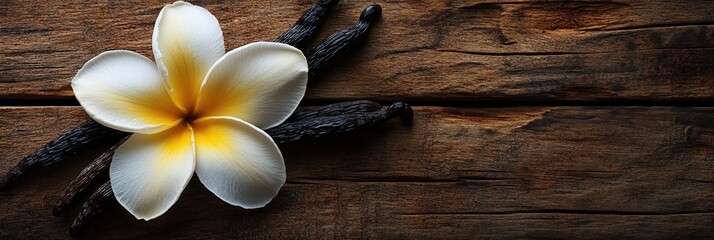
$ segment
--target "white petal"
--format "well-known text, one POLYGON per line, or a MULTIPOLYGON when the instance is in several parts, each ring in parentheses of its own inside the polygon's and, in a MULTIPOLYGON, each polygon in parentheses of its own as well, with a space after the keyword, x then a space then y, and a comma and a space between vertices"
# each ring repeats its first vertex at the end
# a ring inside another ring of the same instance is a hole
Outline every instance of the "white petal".
POLYGON ((179 107, 189 112, 193 109, 200 86, 208 70, 225 52, 223 36, 220 26, 216 18, 204 8, 184 2, 179 1, 164 7, 161 11, 155 24, 152 45, 154 55, 158 65, 162 72, 165 82, 169 88, 172 97, 179 107))
POLYGON ((250 209, 263 207, 273 199, 285 182, 286 178, 285 168, 282 156, 277 146, 266 133, 254 126, 239 119, 228 117, 202 118, 193 122, 196 145, 197 158, 196 163, 196 173, 203 184, 218 197, 228 203, 250 209))
POLYGON ((149 135, 139 134, 134 134, 117 149, 110 166, 110 176, 112 189, 119 203, 138 219, 150 220, 163 214, 177 201, 181 193, 193 175, 195 163, 195 147, 192 132, 189 125, 181 124, 161 133, 149 135))
POLYGON ((127 132, 154 133, 168 128, 178 123, 181 118, 181 113, 174 105, 163 84, 159 72, 153 62, 141 55, 132 51, 117 50, 102 53, 88 61, 78 72, 71 83, 75 96, 88 114, 98 122, 108 127, 127 132))
POLYGON ((231 51, 216 62, 209 72, 204 83, 201 88, 196 112, 196 116, 230 116, 239 118, 263 129, 267 129, 281 123, 291 115, 305 94, 308 68, 307 62, 301 51, 289 45, 279 43, 259 42, 246 45, 231 51))

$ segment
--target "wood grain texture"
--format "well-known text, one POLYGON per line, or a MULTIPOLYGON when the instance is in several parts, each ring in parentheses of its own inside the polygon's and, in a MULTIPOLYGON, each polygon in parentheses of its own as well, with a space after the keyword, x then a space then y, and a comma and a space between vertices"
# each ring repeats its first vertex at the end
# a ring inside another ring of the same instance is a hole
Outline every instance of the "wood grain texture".
MULTIPOLYGON (((493 1, 456 0, 452 1, 377 1, 384 9, 383 17, 361 51, 327 73, 321 81, 312 82, 306 99, 314 100, 344 100, 353 99, 430 101, 636 101, 640 102, 691 101, 712 101, 714 68, 714 2, 706 0, 598 1, 493 1)), ((70 80, 85 61, 104 51, 115 49, 129 49, 151 57, 151 34, 156 16, 165 3, 154 1, 63 1, 59 2, 6 0, 0 3, 0 66, 0 99, 42 99, 71 98, 70 80)), ((216 15, 224 31, 228 50, 252 41, 274 39, 290 26, 312 1, 195 1, 216 15)), ((334 10, 320 37, 353 24, 363 7, 372 1, 343 1, 334 10)))
MULTIPOLYGON (((310 83, 306 99, 310 104, 344 100, 367 99, 388 102, 402 100, 418 105, 438 105, 455 107, 416 106, 413 125, 406 125, 397 120, 363 131, 281 147, 287 164, 288 181, 274 201, 263 209, 246 210, 223 203, 193 178, 177 204, 162 217, 148 222, 138 221, 119 206, 110 207, 80 237, 90 239, 363 239, 714 239, 714 45, 714 0, 617 0, 539 1, 519 0, 379 1, 384 14, 363 47, 310 83), (511 106, 500 108, 472 108, 484 102, 511 106), (672 105, 677 107, 615 106, 611 105, 672 105), (561 104, 594 106, 536 106, 561 104)), ((127 49, 151 57, 151 36, 155 20, 165 1, 32 1, 0 0, 0 104, 19 105, 46 104, 74 104, 69 81, 87 60, 106 50, 127 49)), ((35 171, 0 194, 0 239, 68 239, 73 213, 59 218, 51 216, 52 205, 72 178, 105 149, 98 148, 59 164, 35 171)), ((5 171, 44 143, 84 121, 87 116, 78 106, 0 107, 0 171, 5 171)), ((191 1, 208 9, 220 20, 228 50, 258 40, 272 41, 284 31, 315 1, 208 1, 191 1)), ((315 43, 340 29, 353 25, 363 8, 374 1, 342 0, 330 15, 315 43)))
MULTIPOLYGON (((415 107, 414 124, 406 125, 396 121, 364 131, 311 142, 289 145, 282 148, 287 164, 288 181, 275 200, 264 209, 245 210, 227 205, 211 194, 195 178, 188 186, 178 203, 162 217, 148 222, 138 221, 118 206, 109 209, 82 237, 94 239, 157 238, 258 238, 342 239, 349 238, 398 239, 429 238, 469 239, 476 237, 490 239, 516 238, 639 239, 705 239, 714 236, 714 145, 714 107, 520 107, 475 109, 432 107, 415 107)), ((66 238, 71 216, 56 219, 51 214, 51 205, 64 187, 101 149, 34 173, 0 194, 0 238, 66 238)), ((85 116, 80 107, 2 107, 0 111, 0 171, 5 171, 24 156, 50 139, 84 120, 85 116)))

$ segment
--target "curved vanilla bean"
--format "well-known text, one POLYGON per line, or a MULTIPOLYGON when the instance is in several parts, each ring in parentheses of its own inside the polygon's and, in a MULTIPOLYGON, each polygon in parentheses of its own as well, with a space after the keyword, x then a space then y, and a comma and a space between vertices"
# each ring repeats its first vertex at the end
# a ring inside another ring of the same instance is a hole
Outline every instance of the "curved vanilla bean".
POLYGON ((300 49, 304 48, 307 44, 317 33, 322 23, 326 17, 327 12, 333 8, 340 0, 320 0, 319 2, 314 4, 298 19, 294 25, 274 41, 277 42, 288 44, 300 49))
POLYGON ((129 134, 107 128, 92 120, 88 120, 69 131, 52 140, 18 163, 18 164, 8 171, 0 182, 0 189, 2 189, 10 183, 35 168, 50 165, 58 162, 75 155, 81 151, 102 144, 112 141, 117 141, 129 134))
POLYGON ((357 23, 351 27, 339 31, 326 38, 314 48, 308 58, 309 73, 311 77, 317 74, 335 58, 343 55, 347 53, 365 40, 372 26, 379 20, 382 11, 381 6, 374 4, 367 6, 362 12, 357 23))
POLYGON ((284 123, 274 128, 266 130, 276 143, 283 144, 301 140, 317 138, 333 134, 345 132, 386 121, 398 116, 405 122, 411 122, 413 116, 413 112, 411 108, 407 103, 399 102, 391 105, 390 107, 371 112, 364 112, 331 116, 318 117, 297 121, 284 123))
POLYGON ((86 167, 83 170, 66 188, 62 196, 58 199, 53 208, 53 215, 58 216, 62 215, 70 204, 76 201, 79 194, 87 189, 92 183, 100 180, 104 181, 108 180, 108 169, 115 151, 129 137, 126 137, 113 145, 86 167))
POLYGON ((382 106, 378 103, 372 101, 364 100, 356 100, 358 101, 341 102, 313 108, 308 110, 297 111, 285 122, 299 121, 312 118, 319 117, 331 116, 355 113, 366 112, 370 112, 375 111, 381 109, 382 106))
POLYGON ((89 198, 84 204, 81 209, 79 213, 75 218, 69 232, 71 236, 76 236, 84 230, 89 222, 100 213, 102 212, 107 205, 113 202, 117 202, 115 197, 114 197, 110 182, 108 180, 98 188, 89 198))

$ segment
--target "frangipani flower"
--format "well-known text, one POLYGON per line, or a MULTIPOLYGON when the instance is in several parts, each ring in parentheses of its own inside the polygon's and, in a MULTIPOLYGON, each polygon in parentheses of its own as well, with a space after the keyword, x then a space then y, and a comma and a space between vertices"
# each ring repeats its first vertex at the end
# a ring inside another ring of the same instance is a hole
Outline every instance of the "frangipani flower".
POLYGON ((155 24, 152 47, 157 64, 137 53, 121 50, 104 52, 88 61, 72 80, 74 94, 87 113, 96 121, 110 128, 133 133, 116 151, 110 167, 110 176, 112 188, 119 203, 137 218, 149 220, 162 215, 174 204, 195 172, 200 180, 208 189, 225 202, 245 208, 259 208, 267 204, 276 196, 286 179, 285 167, 281 153, 272 139, 262 130, 278 125, 291 115, 304 95, 307 82, 307 61, 300 50, 285 44, 264 42, 252 43, 225 53, 222 32, 217 19, 205 9, 185 2, 177 2, 163 8, 155 24))

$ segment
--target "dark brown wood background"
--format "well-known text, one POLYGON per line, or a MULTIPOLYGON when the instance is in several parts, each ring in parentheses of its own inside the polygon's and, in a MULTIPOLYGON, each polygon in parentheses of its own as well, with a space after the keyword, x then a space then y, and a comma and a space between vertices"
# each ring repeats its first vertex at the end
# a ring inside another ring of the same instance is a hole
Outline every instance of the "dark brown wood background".
MULTIPOLYGON (((262 210, 245 210, 221 202, 194 179, 175 206, 164 216, 148 222, 138 221, 118 206, 112 207, 81 236, 88 238, 146 238, 225 239, 260 238, 334 239, 355 238, 392 239, 500 239, 504 238, 573 239, 705 239, 714 237, 714 0, 504 1, 454 0, 450 1, 376 1, 384 7, 383 17, 362 49, 309 85, 304 105, 318 105, 345 100, 366 99, 383 102, 408 101, 415 106, 415 122, 408 126, 396 120, 375 128, 311 142, 289 145, 282 149, 287 163, 288 181, 275 200, 262 210)), ((88 118, 72 96, 70 80, 85 61, 106 50, 129 49, 151 57, 151 36, 154 22, 164 2, 124 1, 32 1, 0 0, 0 137, 0 171, 5 171, 44 143, 88 118)), ((0 194, 0 239, 66 239, 73 215, 57 218, 49 214, 53 202, 70 180, 100 151, 95 151, 31 174, 0 194)), ((249 1, 197 1, 220 19, 228 50, 256 40, 272 40, 290 26, 313 1, 249 1)), ((368 1, 343 0, 334 10, 319 38, 352 24, 368 1)))

